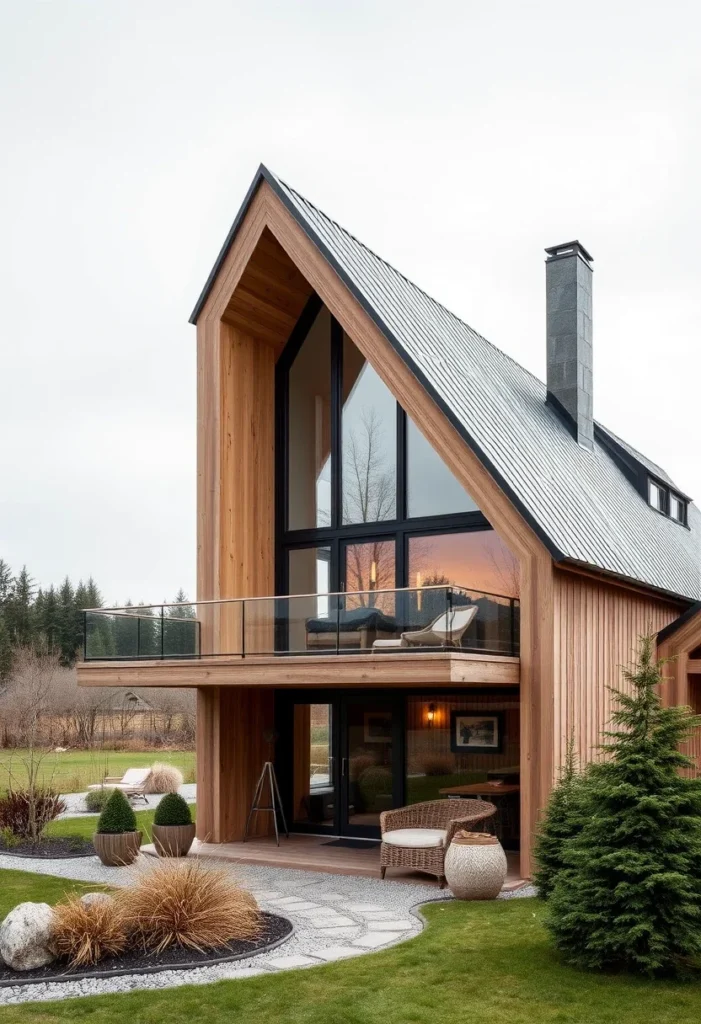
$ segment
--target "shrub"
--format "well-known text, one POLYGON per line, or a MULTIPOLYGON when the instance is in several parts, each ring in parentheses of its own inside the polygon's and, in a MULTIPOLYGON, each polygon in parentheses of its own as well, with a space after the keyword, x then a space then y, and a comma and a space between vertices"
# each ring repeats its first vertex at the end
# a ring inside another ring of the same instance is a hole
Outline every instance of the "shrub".
POLYGON ((632 692, 613 691, 618 705, 612 716, 613 729, 603 734, 609 759, 597 767, 588 784, 593 813, 581 831, 565 845, 565 867, 558 875, 549 901, 546 923, 568 963, 592 970, 610 969, 629 970, 651 975, 685 975, 701 958, 701 780, 681 774, 694 764, 678 747, 701 722, 687 707, 663 707, 658 689, 662 679, 661 665, 653 661, 654 637, 643 637, 635 671, 623 671, 632 692))
POLYGON ((392 775, 390 770, 384 766, 376 765, 365 769, 358 779, 358 787, 366 808, 372 808, 380 796, 392 793, 392 775))
MULTIPOLYGON (((351 781, 357 781, 362 774, 369 768, 374 767, 375 763, 375 759, 373 755, 369 754, 358 754, 350 758, 349 763, 349 771, 351 781)), ((327 749, 327 757, 328 755, 328 747, 327 749)))
POLYGON ((15 835, 9 827, 5 826, 0 829, 0 841, 6 849, 10 849, 21 844, 22 840, 19 836, 15 835))
POLYGON ((579 772, 574 749, 574 742, 571 738, 568 743, 565 761, 558 782, 551 793, 547 807, 537 830, 534 848, 534 855, 537 867, 534 877, 539 896, 545 900, 549 899, 559 874, 564 869, 567 844, 580 833, 590 814, 588 802, 588 782, 592 771, 579 772))
POLYGON ((157 762, 152 765, 151 772, 147 781, 147 791, 151 794, 160 794, 177 793, 180 788, 183 784, 183 776, 179 769, 173 765, 157 762))
POLYGON ((213 867, 196 860, 180 861, 164 860, 148 870, 136 884, 120 892, 120 903, 129 934, 146 948, 160 951, 174 945, 203 950, 222 946, 234 939, 252 939, 261 933, 261 919, 256 901, 250 893, 238 887, 226 869, 213 867))
POLYGON ((103 834, 118 834, 137 831, 136 816, 125 795, 120 789, 114 789, 111 794, 99 818, 96 831, 103 834))
POLYGON ((164 796, 157 806, 154 815, 154 824, 161 826, 182 826, 192 824, 192 819, 190 809, 183 797, 176 793, 172 793, 164 796))
POLYGON ((88 811, 94 813, 98 813, 102 811, 106 805, 111 795, 115 790, 112 788, 102 788, 88 791, 85 796, 85 804, 88 811))
POLYGON ((421 768, 426 776, 443 776, 450 775, 456 772, 456 768, 455 759, 449 755, 434 754, 436 755, 425 755, 421 762, 421 768))
POLYGON ((33 817, 36 830, 35 834, 39 837, 48 824, 66 809, 66 804, 56 793, 49 789, 35 791, 32 815, 32 800, 29 792, 25 790, 15 790, 0 798, 0 829, 8 829, 12 834, 20 839, 31 839, 33 834, 32 823, 33 817))
POLYGON ((80 967, 95 963, 107 956, 119 954, 127 945, 127 938, 119 904, 107 896, 85 902, 77 895, 71 895, 54 907, 53 928, 53 939, 56 951, 59 956, 67 958, 71 967, 80 967))

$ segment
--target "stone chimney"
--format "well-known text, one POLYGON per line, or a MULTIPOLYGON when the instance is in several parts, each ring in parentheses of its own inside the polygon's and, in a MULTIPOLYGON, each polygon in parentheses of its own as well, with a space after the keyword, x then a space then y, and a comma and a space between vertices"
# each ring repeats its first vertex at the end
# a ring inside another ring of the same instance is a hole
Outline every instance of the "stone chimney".
POLYGON ((559 412, 580 445, 593 450, 592 310, 592 258, 578 240, 546 249, 547 402, 559 412))

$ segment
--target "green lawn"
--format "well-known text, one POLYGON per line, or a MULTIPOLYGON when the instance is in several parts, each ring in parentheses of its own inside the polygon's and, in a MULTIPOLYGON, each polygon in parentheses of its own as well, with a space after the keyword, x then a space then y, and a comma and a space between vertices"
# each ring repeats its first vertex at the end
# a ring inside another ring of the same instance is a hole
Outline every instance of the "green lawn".
POLYGON ((68 892, 84 892, 104 889, 105 887, 85 884, 62 878, 42 875, 16 870, 0 870, 0 921, 20 902, 46 902, 52 905, 57 902, 68 892))
MULTIPOLYGON (((95 831, 98 815, 86 815, 80 817, 63 819, 53 822, 46 828, 45 836, 81 836, 90 840, 95 831)), ((153 822, 154 810, 136 810, 137 828, 144 830, 143 844, 151 843, 151 826, 153 822)), ((195 815, 195 805, 190 805, 194 821, 195 815)))
POLYGON ((428 929, 418 938, 386 951, 307 970, 154 992, 138 992, 0 1009, 0 1024, 47 1024, 84 1021, 93 1024, 227 1024, 231 1021, 244 1021, 248 1024, 451 1024, 464 1020, 474 1024, 694 1024, 701 1018, 701 984, 652 983, 641 979, 581 973, 560 965, 541 924, 543 908, 539 902, 527 899, 476 904, 454 903, 427 907, 428 929))
MULTIPOLYGON (((157 761, 176 765, 183 772, 186 781, 194 781, 195 751, 153 751, 139 752, 104 750, 70 750, 63 753, 47 755, 42 764, 43 775, 46 782, 53 780, 54 789, 62 793, 82 792, 91 784, 100 782, 105 775, 120 776, 129 768, 145 767, 157 761)), ((12 760, 14 774, 21 784, 22 770, 20 759, 23 755, 23 751, 1 750, 0 755, 0 794, 6 790, 8 779, 8 766, 12 760)))

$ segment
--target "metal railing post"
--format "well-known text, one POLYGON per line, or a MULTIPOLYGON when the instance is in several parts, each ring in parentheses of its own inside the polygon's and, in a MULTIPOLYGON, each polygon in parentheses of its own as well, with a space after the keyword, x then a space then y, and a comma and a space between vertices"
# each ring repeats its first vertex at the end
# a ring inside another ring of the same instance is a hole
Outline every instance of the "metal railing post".
POLYGON ((165 609, 163 605, 161 607, 161 660, 164 660, 164 629, 165 613, 165 609))
POLYGON ((246 603, 245 599, 241 601, 241 636, 242 658, 245 658, 246 654, 245 635, 245 609, 246 603))
POLYGON ((140 656, 141 650, 141 618, 137 614, 137 637, 136 654, 137 660, 140 656))
POLYGON ((87 612, 83 610, 83 653, 84 661, 88 660, 87 659, 87 612))

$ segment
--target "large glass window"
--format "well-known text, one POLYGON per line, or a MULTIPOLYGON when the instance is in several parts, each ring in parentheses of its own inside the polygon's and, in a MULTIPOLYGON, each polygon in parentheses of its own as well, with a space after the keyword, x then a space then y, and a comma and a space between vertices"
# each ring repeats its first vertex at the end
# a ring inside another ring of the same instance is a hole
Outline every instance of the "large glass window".
POLYGON ((289 371, 288 466, 288 529, 300 529, 327 527, 331 525, 331 379, 330 314, 323 308, 318 315, 289 371))
POLYGON ((465 512, 478 511, 478 506, 452 474, 448 468, 413 422, 407 416, 407 514, 409 518, 443 515, 465 512))
POLYGON ((335 617, 330 618, 329 601, 329 575, 331 555, 330 546, 298 548, 290 550, 288 558, 288 594, 295 595, 287 599, 276 609, 280 627, 287 630, 286 636, 280 636, 279 648, 294 651, 304 651, 314 647, 327 645, 335 639, 335 617))
POLYGON ((408 586, 413 587, 424 587, 434 585, 449 585, 466 587, 470 589, 512 598, 519 596, 519 569, 517 561, 493 529, 464 532, 410 536, 408 542, 408 586))
POLYGON ((344 335, 343 350, 342 465, 342 524, 354 524, 396 519, 396 402, 384 383, 348 337, 344 335))
POLYGON ((449 795, 445 790, 458 789, 457 795, 474 798, 482 797, 497 805, 496 830, 505 846, 512 849, 519 844, 520 737, 520 708, 518 691, 489 691, 482 690, 473 694, 440 695, 432 692, 407 698, 406 725, 406 804, 444 798, 449 795))

